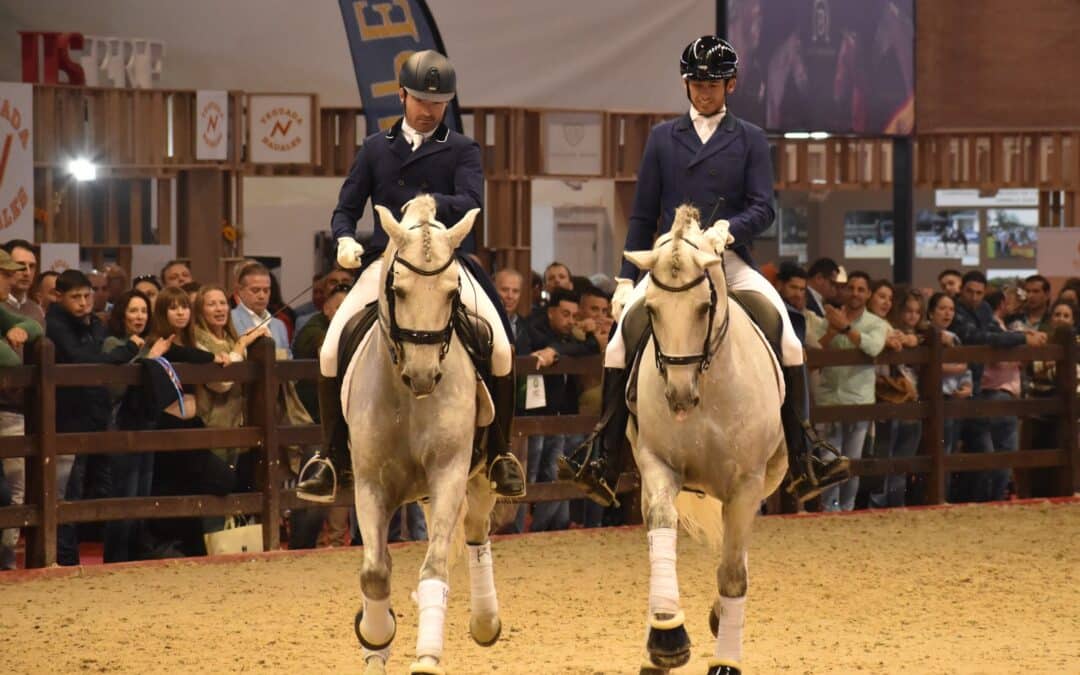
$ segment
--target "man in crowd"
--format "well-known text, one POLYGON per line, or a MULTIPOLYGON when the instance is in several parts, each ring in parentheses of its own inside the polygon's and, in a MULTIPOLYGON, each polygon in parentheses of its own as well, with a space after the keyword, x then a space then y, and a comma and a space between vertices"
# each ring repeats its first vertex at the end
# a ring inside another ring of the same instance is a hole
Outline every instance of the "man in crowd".
POLYGON ((235 328, 239 334, 244 334, 264 323, 268 323, 271 335, 274 340, 279 358, 292 358, 287 330, 283 322, 269 313, 267 309, 270 299, 271 282, 269 269, 257 262, 250 262, 240 266, 237 276, 236 293, 239 303, 232 310, 232 317, 235 328))
POLYGON ((789 261, 782 262, 777 273, 776 286, 777 290, 789 308, 801 313, 807 309, 807 272, 797 264, 789 261))
MULTIPOLYGON (((551 366, 561 358, 599 353, 598 345, 591 335, 583 342, 574 338, 575 317, 579 311, 579 297, 571 290, 559 287, 553 291, 544 314, 544 320, 535 325, 533 333, 533 354, 540 368, 551 366)), ((578 414, 579 378, 571 375, 543 375, 542 396, 535 390, 526 394, 527 414, 552 415, 578 414)), ((557 460, 581 441, 580 435, 529 436, 528 482, 549 482, 557 479, 557 460)), ((569 522, 569 502, 556 502, 535 505, 531 530, 538 531, 565 529, 569 522)), ((527 387, 534 388, 533 380, 527 387)))
POLYGON ((36 294, 32 299, 37 303, 43 311, 42 322, 44 321, 44 314, 47 310, 49 305, 56 301, 57 297, 55 286, 56 280, 58 273, 52 270, 48 270, 41 273, 37 281, 37 287, 36 294))
POLYGON ((109 292, 107 277, 104 273, 96 270, 93 270, 86 274, 91 283, 93 312, 101 316, 104 320, 108 310, 109 292))
POLYGON ((39 304, 29 297, 37 272, 38 262, 34 246, 25 240, 15 239, 9 241, 3 246, 3 250, 7 252, 15 263, 21 264, 24 268, 14 274, 6 305, 17 313, 35 320, 44 325, 44 311, 39 304))
MULTIPOLYGON (((985 300, 987 280, 983 272, 972 270, 963 275, 959 294, 956 299, 956 312, 949 330, 956 334, 962 345, 985 345, 1001 348, 1008 348, 1022 345, 1039 346, 1047 344, 1047 333, 1035 330, 1019 331, 1006 331, 995 319, 993 310, 985 300)), ((958 500, 994 501, 1004 499, 1009 470, 996 470, 976 473, 973 482, 969 477, 958 486, 958 500)), ((968 452, 994 452, 990 421, 984 417, 961 420, 961 437, 968 452)), ((970 363, 969 367, 972 373, 974 398, 995 398, 993 392, 982 392, 984 363, 970 363)))
POLYGON ((825 304, 833 301, 836 294, 836 280, 839 270, 838 264, 832 258, 820 258, 809 267, 806 274, 806 287, 807 291, 806 304, 807 309, 820 317, 824 318, 824 308, 825 304))
POLYGON ((1047 332, 1050 325, 1050 317, 1049 312, 1051 287, 1048 278, 1037 274, 1027 277, 1024 281, 1023 285, 1025 297, 1022 311, 1006 320, 1007 325, 1022 330, 1047 332))
POLYGON ((128 274, 119 264, 111 263, 105 266, 104 272, 106 277, 108 292, 108 301, 110 310, 130 288, 128 274))
POLYGON ((938 281, 941 291, 955 299, 960 292, 962 283, 962 276, 959 271, 950 268, 942 271, 938 276, 938 281))
MULTIPOLYGON (((870 278, 866 273, 857 271, 848 275, 845 306, 838 308, 827 304, 824 308, 826 321, 813 323, 808 330, 808 342, 816 342, 822 349, 857 349, 874 358, 882 351, 890 327, 885 321, 866 310, 866 303, 870 296, 870 278)), ((815 392, 815 402, 821 406, 871 404, 875 402, 875 367, 870 365, 823 367, 815 392)), ((818 425, 834 447, 840 448, 845 457, 860 459, 870 423, 867 419, 854 422, 818 425)), ((849 511, 853 509, 860 479, 856 476, 841 485, 829 487, 821 493, 822 509, 826 511, 849 511)))
POLYGON ((164 287, 174 287, 181 288, 184 284, 194 281, 189 264, 182 260, 171 260, 162 269, 160 278, 164 287))
POLYGON ((591 336, 597 343, 601 352, 606 348, 614 319, 611 315, 611 301, 609 296, 593 285, 589 284, 584 287, 580 294, 579 310, 576 319, 576 331, 581 333, 580 338, 587 339, 591 336))
MULTIPOLYGON (((35 320, 12 311, 8 302, 15 275, 25 271, 25 264, 14 261, 7 251, 0 249, 0 334, 4 335, 0 343, 0 368, 22 365, 26 342, 42 336, 44 326, 35 320)), ((0 390, 0 436, 21 436, 25 435, 24 418, 24 391, 16 390, 0 390)), ((24 458, 3 458, 2 463, 3 473, 13 504, 23 504, 25 491, 25 469, 24 458)), ((9 528, 0 532, 0 570, 15 569, 15 547, 19 537, 19 528, 9 528)))
POLYGON ((531 340, 529 330, 525 321, 518 312, 521 297, 523 280, 521 273, 512 268, 506 268, 498 271, 494 278, 495 287, 509 320, 511 331, 511 338, 517 355, 523 355, 531 352, 531 340))

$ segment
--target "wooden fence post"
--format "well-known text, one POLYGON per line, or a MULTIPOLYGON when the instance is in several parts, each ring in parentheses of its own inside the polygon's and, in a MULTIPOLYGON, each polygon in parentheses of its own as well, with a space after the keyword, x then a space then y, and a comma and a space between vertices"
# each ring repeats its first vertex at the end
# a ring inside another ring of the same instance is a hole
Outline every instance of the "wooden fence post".
POLYGON ((1066 464, 1060 468, 1055 477, 1055 490, 1059 495, 1070 496, 1080 489, 1080 448, 1078 442, 1078 415, 1080 411, 1077 398, 1077 374, 1076 369, 1078 353, 1077 337, 1070 328, 1058 328, 1053 337, 1053 341, 1063 345, 1062 359, 1056 363, 1057 391, 1063 402, 1063 409, 1057 423, 1059 446, 1066 454, 1066 464))
POLYGON ((258 365, 258 378, 250 388, 248 424, 262 428, 262 436, 260 448, 260 467, 258 479, 263 505, 261 516, 265 550, 277 550, 280 546, 280 484, 277 407, 279 385, 276 373, 276 347, 272 338, 264 337, 255 341, 248 349, 248 359, 258 365))
POLYGON ((919 375, 920 398, 928 403, 928 415, 924 420, 921 444, 925 451, 931 458, 931 470, 927 477, 928 488, 927 495, 928 502, 934 504, 943 504, 946 498, 945 489, 947 472, 945 466, 944 427, 944 397, 942 389, 942 369, 943 347, 939 330, 932 328, 925 334, 928 351, 927 362, 919 375))
POLYGON ((25 460, 27 471, 26 502, 35 504, 40 514, 39 526, 27 529, 26 568, 51 566, 57 562, 57 526, 56 425, 55 349, 52 342, 44 337, 37 340, 32 350, 27 349, 36 368, 34 390, 25 390, 27 432, 33 431, 37 440, 37 453, 25 460))

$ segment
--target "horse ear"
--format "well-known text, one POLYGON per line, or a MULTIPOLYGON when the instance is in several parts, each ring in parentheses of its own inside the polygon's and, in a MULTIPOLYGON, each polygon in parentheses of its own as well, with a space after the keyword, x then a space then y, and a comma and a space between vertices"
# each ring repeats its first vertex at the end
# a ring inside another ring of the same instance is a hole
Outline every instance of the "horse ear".
POLYGON ((651 270, 656 264, 658 257, 658 252, 654 250, 647 250, 643 251, 625 251, 623 256, 641 270, 651 270))
POLYGON ((698 251, 694 251, 694 259, 697 264, 704 269, 706 269, 711 266, 722 262, 722 258, 720 256, 704 251, 696 250, 698 251))
POLYGON ((447 231, 451 246, 456 249, 472 230, 476 218, 480 212, 480 208, 474 208, 467 212, 463 218, 447 231))
POLYGON ((384 206, 375 204, 374 209, 378 213, 381 226, 396 246, 400 248, 403 244, 405 239, 405 232, 398 221, 394 217, 390 210, 384 206))

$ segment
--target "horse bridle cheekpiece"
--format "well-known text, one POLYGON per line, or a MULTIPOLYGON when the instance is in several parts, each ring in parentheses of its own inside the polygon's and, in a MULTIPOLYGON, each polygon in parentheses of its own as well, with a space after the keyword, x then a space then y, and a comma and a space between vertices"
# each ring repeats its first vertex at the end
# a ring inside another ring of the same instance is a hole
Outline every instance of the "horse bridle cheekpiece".
MULTIPOLYGON (((664 353, 657 332, 652 324, 653 320, 652 311, 649 312, 649 322, 655 349, 656 368, 662 375, 666 375, 667 366, 676 366, 698 364, 698 371, 703 372, 707 370, 718 346, 726 334, 729 323, 730 312, 725 312, 723 322, 714 340, 712 335, 718 300, 716 288, 707 270, 703 270, 702 274, 685 284, 678 286, 670 286, 662 282, 650 271, 650 282, 662 290, 672 293, 680 293, 688 291, 702 283, 707 283, 710 291, 710 296, 707 326, 702 351, 696 354, 674 356, 664 353)), ((693 243, 684 239, 682 242, 693 248, 698 249, 693 243)))
POLYGON ((403 343, 428 345, 441 344, 440 361, 444 359, 449 350, 454 329, 453 322, 461 302, 460 283, 453 296, 451 309, 446 326, 439 330, 419 330, 404 328, 397 324, 395 304, 394 279, 394 264, 400 264, 418 275, 430 277, 436 276, 447 270, 455 260, 453 253, 444 264, 433 270, 425 270, 400 257, 395 253, 386 276, 385 287, 388 309, 389 332, 391 359, 394 365, 398 365, 399 353, 403 343))

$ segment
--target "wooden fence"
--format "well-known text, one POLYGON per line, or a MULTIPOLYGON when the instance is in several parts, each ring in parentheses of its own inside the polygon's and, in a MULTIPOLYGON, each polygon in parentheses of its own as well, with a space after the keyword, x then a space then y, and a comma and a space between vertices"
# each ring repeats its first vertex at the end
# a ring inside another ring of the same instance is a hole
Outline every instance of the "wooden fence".
MULTIPOLYGON (((110 431, 87 433, 56 433, 56 393, 57 387, 139 384, 143 375, 137 366, 87 365, 56 365, 53 344, 44 338, 27 350, 29 365, 0 370, 0 387, 25 389, 27 434, 20 437, 0 437, 0 458, 25 457, 27 478, 25 505, 0 508, 0 527, 27 528, 27 567, 48 566, 56 562, 56 531, 59 524, 124 519, 260 514, 267 550, 280 547, 279 518, 283 510, 313 507, 283 487, 288 474, 282 465, 285 446, 319 444, 321 435, 318 427, 281 425, 276 406, 280 382, 315 379, 318 365, 312 360, 275 361, 272 340, 259 340, 249 350, 249 360, 223 370, 217 365, 177 365, 177 371, 186 384, 203 384, 226 379, 248 387, 248 423, 240 428, 154 431, 110 431), (257 492, 217 496, 203 495, 58 501, 55 465, 58 454, 79 455, 142 452, 170 452, 214 447, 252 447, 257 454, 257 492)), ((858 460, 852 463, 855 474, 865 476, 918 472, 929 475, 928 501, 942 504, 947 472, 998 469, 1056 468, 1055 491, 1069 495, 1080 488, 1080 452, 1077 445, 1077 344, 1072 332, 1062 331, 1045 347, 1022 347, 1006 350, 983 347, 943 348, 936 332, 929 335, 925 346, 900 352, 887 352, 873 360, 858 351, 810 351, 809 364, 812 368, 843 365, 906 364, 920 368, 920 401, 909 403, 813 408, 814 422, 896 419, 924 420, 920 455, 911 458, 858 460), (1057 397, 1008 401, 945 401, 941 391, 942 362, 988 363, 1005 360, 1057 362, 1057 397), (1059 448, 983 454, 944 454, 944 419, 1001 416, 1037 416, 1057 417, 1059 448)), ((518 416, 514 424, 514 452, 527 466, 527 437, 534 434, 586 434, 596 422, 594 415, 518 416)), ((540 372, 531 357, 517 359, 518 374, 599 374, 600 356, 564 360, 540 372)), ((582 496, 572 485, 559 482, 529 485, 525 502, 558 501, 582 496)), ((628 472, 620 478, 618 491, 625 496, 628 519, 637 517, 637 476, 628 472)), ((352 504, 351 491, 339 495, 338 504, 352 504)))

